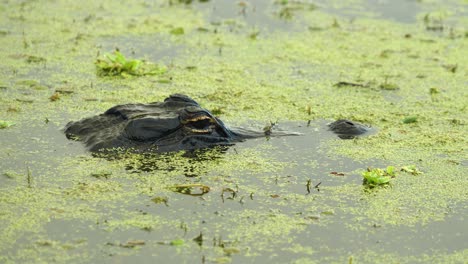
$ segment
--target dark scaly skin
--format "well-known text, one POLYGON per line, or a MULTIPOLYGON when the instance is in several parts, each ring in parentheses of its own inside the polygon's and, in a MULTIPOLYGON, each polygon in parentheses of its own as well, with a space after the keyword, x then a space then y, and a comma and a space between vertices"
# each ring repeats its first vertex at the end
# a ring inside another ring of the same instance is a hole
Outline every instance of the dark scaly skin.
POLYGON ((212 115, 208 110, 201 108, 199 104, 186 95, 174 94, 167 98, 162 102, 156 102, 148 104, 128 104, 114 106, 102 114, 67 124, 64 132, 69 139, 74 139, 84 142, 91 152, 107 152, 111 150, 129 150, 135 152, 166 152, 184 150, 192 150, 211 147, 219 145, 224 146, 230 145, 248 138, 263 137, 266 133, 243 130, 235 131, 226 127, 222 121, 212 115))

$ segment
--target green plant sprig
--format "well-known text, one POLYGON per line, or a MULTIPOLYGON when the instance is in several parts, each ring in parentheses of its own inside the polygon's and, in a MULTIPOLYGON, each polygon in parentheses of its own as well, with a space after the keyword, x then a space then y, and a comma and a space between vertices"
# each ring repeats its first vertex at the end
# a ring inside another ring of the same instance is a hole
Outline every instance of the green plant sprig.
POLYGON ((395 167, 389 165, 386 169, 382 169, 378 168, 372 169, 368 168, 367 171, 366 171, 362 173, 363 179, 363 184, 368 187, 373 188, 379 186, 389 185, 391 178, 393 178, 396 176, 395 167))
POLYGON ((132 76, 158 75, 162 74, 166 72, 166 67, 160 67, 155 64, 136 59, 129 59, 124 56, 120 51, 116 50, 111 54, 105 54, 103 58, 98 58, 95 62, 97 72, 99 76, 121 76, 125 77, 132 76))

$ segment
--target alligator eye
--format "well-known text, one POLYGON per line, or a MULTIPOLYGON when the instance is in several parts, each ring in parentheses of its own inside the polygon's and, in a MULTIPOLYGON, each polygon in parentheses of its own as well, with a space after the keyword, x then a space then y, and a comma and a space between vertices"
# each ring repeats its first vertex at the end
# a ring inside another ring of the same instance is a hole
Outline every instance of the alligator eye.
POLYGON ((197 129, 204 129, 210 126, 211 124, 211 119, 201 119, 203 120, 199 120, 192 122, 188 123, 194 128, 197 129))
POLYGON ((211 133, 213 130, 215 121, 209 116, 205 115, 200 115, 192 118, 183 120, 181 123, 185 125, 185 126, 191 133, 204 134, 211 133))

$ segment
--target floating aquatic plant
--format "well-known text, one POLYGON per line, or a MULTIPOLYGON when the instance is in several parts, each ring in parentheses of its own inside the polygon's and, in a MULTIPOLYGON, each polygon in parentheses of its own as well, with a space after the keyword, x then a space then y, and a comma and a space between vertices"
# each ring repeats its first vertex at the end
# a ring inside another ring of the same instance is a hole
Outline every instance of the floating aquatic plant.
POLYGON ((111 54, 104 55, 104 58, 98 58, 95 63, 97 70, 99 76, 123 76, 125 77, 130 75, 137 76, 154 75, 158 75, 164 73, 166 69, 155 64, 136 59, 129 59, 124 56, 118 49, 111 54))
POLYGON ((15 123, 7 121, 4 121, 0 120, 0 129, 8 128, 9 127, 15 125, 15 123))
POLYGON ((184 244, 186 242, 182 239, 175 239, 176 240, 172 240, 170 243, 170 245, 176 246, 180 246, 184 244))
POLYGON ((363 184, 369 187, 373 188, 373 187, 386 185, 390 183, 391 178, 393 178, 397 175, 395 173, 395 169, 393 166, 389 166, 385 169, 382 169, 378 168, 372 169, 368 168, 367 171, 366 171, 362 173, 363 179, 363 184))

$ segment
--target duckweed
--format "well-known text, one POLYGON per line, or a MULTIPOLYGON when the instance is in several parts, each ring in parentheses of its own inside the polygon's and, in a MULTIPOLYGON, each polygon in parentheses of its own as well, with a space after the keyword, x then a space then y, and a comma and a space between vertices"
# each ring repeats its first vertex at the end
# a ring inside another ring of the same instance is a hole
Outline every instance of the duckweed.
POLYGON ((0 8, 1 22, 0 119, 16 124, 0 132, 2 173, 0 180, 0 262, 57 262, 61 263, 139 261, 170 257, 177 262, 229 261, 239 263, 270 261, 303 263, 352 261, 361 263, 418 262, 461 263, 467 258, 459 230, 463 230, 466 195, 466 79, 468 50, 463 6, 459 0, 443 1, 415 1, 405 3, 423 12, 405 24, 379 17, 387 12, 372 12, 365 1, 318 1, 314 11, 294 1, 261 1, 241 6, 233 2, 229 13, 214 14, 222 1, 142 1, 130 5, 108 1, 35 1, 9 2, 8 8, 0 8), (292 139, 251 140, 222 151, 210 151, 197 158, 184 157, 183 153, 152 158, 130 155, 117 159, 94 157, 75 142, 67 140, 60 131, 67 122, 100 113, 117 104, 160 101, 172 93, 186 93, 217 114, 226 124, 260 129, 272 119, 289 130, 306 129, 303 136, 292 139), (368 137, 345 141, 322 135, 324 123, 338 118, 347 118, 371 124, 378 132, 368 137), (363 189, 361 171, 365 167, 380 168, 387 164, 411 165, 390 180, 392 188, 363 189), (125 55, 117 70, 111 66, 118 61, 115 53, 99 57, 113 74, 100 76, 95 56, 113 50, 118 46, 125 55), (183 184, 209 185, 210 191, 202 196, 183 195, 169 188, 183 184), (163 74, 142 74, 152 67, 149 61, 168 67, 163 74), (176 239, 184 239, 184 246, 165 246, 176 239), (394 84, 400 89, 383 89, 381 83, 394 84), (330 172, 343 172, 343 176, 330 178, 330 172), (61 93, 58 101, 49 100, 55 92, 61 93), (183 28, 184 34, 170 34, 176 28, 183 28), (403 123, 408 117, 417 117, 417 122, 403 123), (439 8, 451 11, 437 14, 439 8), (203 239, 191 241, 202 233, 203 239))

